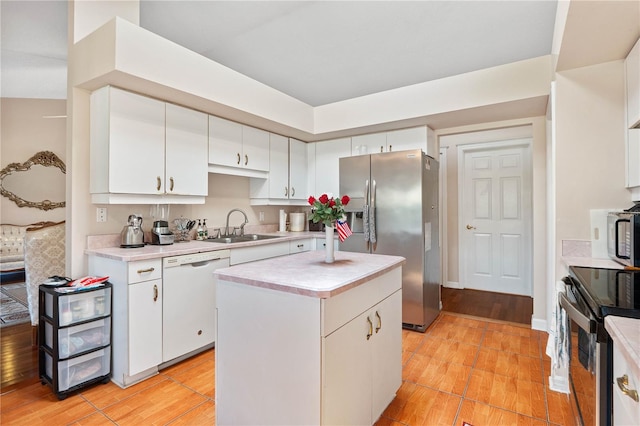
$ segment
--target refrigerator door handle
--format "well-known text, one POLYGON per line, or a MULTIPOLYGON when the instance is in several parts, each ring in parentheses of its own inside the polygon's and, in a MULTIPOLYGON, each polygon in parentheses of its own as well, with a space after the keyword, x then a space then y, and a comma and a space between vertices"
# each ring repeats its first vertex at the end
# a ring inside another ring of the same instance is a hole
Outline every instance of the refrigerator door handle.
POLYGON ((373 245, 373 249, 375 252, 377 240, 376 233, 376 221, 375 217, 376 213, 376 182, 377 181, 373 180, 371 190, 371 203, 369 211, 369 237, 370 241, 373 245))
POLYGON ((369 197, 369 180, 366 180, 365 183, 364 197, 365 203, 363 206, 363 227, 364 239, 366 243, 367 251, 369 250, 370 235, 369 232, 369 203, 368 205, 369 197))

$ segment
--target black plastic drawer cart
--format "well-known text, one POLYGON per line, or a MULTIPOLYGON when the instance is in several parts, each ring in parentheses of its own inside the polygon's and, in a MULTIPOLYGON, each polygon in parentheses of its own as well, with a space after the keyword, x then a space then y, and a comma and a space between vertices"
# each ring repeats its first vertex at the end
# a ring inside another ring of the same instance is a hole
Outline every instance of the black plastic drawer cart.
POLYGON ((112 331, 111 323, 112 285, 105 281, 100 286, 87 289, 74 289, 70 287, 52 287, 44 285, 39 286, 39 374, 42 385, 49 384, 58 398, 62 400, 75 391, 97 383, 109 383, 111 375, 111 353, 112 331))

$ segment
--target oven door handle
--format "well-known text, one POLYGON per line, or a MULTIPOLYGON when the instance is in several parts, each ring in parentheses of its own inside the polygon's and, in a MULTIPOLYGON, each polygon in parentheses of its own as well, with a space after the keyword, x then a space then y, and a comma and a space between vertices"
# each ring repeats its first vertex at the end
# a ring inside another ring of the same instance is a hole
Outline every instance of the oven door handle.
POLYGON ((596 323, 592 320, 587 317, 572 303, 568 299, 565 294, 561 293, 559 295, 559 301, 561 306, 567 313, 570 318, 579 326, 587 332, 591 334, 596 332, 596 323))

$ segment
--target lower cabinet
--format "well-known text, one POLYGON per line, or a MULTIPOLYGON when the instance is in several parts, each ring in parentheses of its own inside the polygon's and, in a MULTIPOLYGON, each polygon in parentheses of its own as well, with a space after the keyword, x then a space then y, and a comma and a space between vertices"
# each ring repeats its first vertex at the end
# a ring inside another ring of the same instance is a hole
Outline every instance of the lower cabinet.
POLYGON ((401 384, 401 362, 397 362, 401 354, 401 334, 397 332, 401 327, 401 292, 399 289, 389 297, 323 339, 324 370, 323 385, 325 393, 323 408, 323 424, 349 424, 356 425, 373 424, 393 399, 397 390, 401 384))
POLYGON ((634 369, 632 364, 626 359, 617 345, 614 340, 613 357, 613 426, 637 425, 640 418, 640 403, 638 399, 638 392, 640 392, 640 377, 637 373, 637 368, 634 369))
POLYGON ((220 280, 217 289, 217 310, 218 330, 216 356, 216 416, 218 424, 251 424, 274 425, 284 424, 373 425, 392 400, 401 385, 402 375, 401 268, 397 268, 328 299, 323 299, 220 280))
POLYGON ((128 331, 129 357, 129 367, 125 375, 132 376, 156 367, 162 363, 162 279, 143 282, 128 285, 128 305, 129 327, 128 331))

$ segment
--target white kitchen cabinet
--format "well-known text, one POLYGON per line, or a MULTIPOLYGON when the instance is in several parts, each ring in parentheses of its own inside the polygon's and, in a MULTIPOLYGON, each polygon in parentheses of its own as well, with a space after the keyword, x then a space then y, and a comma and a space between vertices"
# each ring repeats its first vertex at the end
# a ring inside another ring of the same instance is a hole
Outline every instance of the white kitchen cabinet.
POLYGON ((401 290, 397 291, 323 339, 323 351, 324 365, 323 386, 326 393, 323 406, 323 423, 328 424, 373 424, 393 399, 396 391, 401 385, 401 349, 401 335, 396 329, 401 329, 401 290))
MULTIPOLYGON (((315 250, 325 250, 326 246, 326 240, 323 236, 322 238, 316 238, 315 241, 315 250)), ((340 245, 339 240, 338 238, 334 238, 334 251, 338 251, 340 245)))
POLYGON ((351 138, 342 138, 340 139, 329 140, 315 143, 315 191, 313 195, 317 197, 325 193, 335 196, 343 195, 339 193, 339 158, 351 156, 351 138))
POLYGON ((168 106, 164 102, 118 89, 110 86, 106 86, 91 93, 90 170, 90 189, 93 203, 115 204, 184 203, 203 203, 207 192, 206 134, 207 129, 201 113, 173 105, 168 106), (187 147, 182 152, 178 149, 176 140, 185 137, 187 147), (171 125, 167 129, 167 118, 171 125))
POLYGON ((640 391, 640 376, 637 375, 636 371, 624 356, 614 338, 613 353, 613 389, 613 426, 626 426, 637 425, 640 418, 640 403, 637 399, 640 391), (632 393, 635 391, 635 399, 632 393), (626 390, 626 393, 622 390, 626 390))
POLYGON ((406 129, 356 136, 352 137, 352 154, 356 155, 373 154, 377 153, 417 149, 421 149, 428 155, 437 158, 434 154, 437 151, 435 134, 433 130, 426 126, 422 126, 406 129))
POLYGON ((311 238, 307 239, 302 239, 298 240, 290 241, 290 248, 289 253, 294 254, 298 253, 312 250, 312 247, 315 247, 314 240, 311 238))
POLYGON ((88 274, 98 276, 108 276, 113 288, 112 321, 113 342, 112 347, 112 381, 122 387, 126 387, 158 373, 158 367, 162 362, 162 301, 163 297, 162 278, 162 259, 154 259, 132 262, 126 262, 95 256, 88 256, 88 274))
POLYGON ((209 116, 209 171, 217 173, 266 178, 269 170, 269 133, 265 131, 213 116, 209 116))
POLYGON ((204 113, 171 104, 166 104, 165 166, 164 184, 166 194, 208 196, 208 117, 204 113))
POLYGON ((304 142, 274 134, 270 134, 269 174, 267 179, 253 178, 250 183, 250 196, 252 205, 305 205, 309 196, 307 184, 307 148, 304 142))
MULTIPOLYGON (((625 61, 626 93, 626 126, 625 131, 626 137, 627 179, 627 188, 633 188, 640 187, 640 39, 630 52, 625 61)), ((640 200, 639 196, 634 196, 633 200, 640 200)), ((640 189, 636 189, 636 190, 640 196, 640 189)))
POLYGON ((216 387, 217 421, 221 424, 343 424, 356 425, 373 424, 395 395, 402 382, 401 268, 395 268, 358 286, 326 299, 231 282, 223 279, 218 280, 218 349, 216 353, 216 387), (273 392, 273 383, 279 383, 277 392, 273 392), (275 347, 287 350, 268 350, 275 347))

